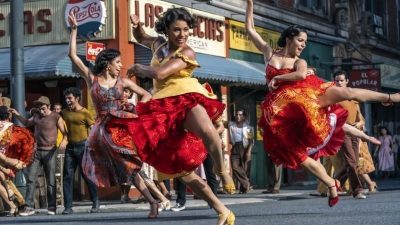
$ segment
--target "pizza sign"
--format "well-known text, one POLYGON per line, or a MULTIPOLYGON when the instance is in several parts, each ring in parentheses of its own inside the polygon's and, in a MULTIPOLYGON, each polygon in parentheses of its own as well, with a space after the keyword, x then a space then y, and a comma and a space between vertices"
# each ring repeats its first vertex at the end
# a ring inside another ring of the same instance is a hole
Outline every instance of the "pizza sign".
POLYGON ((105 23, 106 13, 106 8, 104 2, 100 0, 69 0, 66 6, 65 13, 65 21, 69 29, 68 15, 74 14, 77 22, 78 28, 78 36, 84 38, 88 38, 96 36, 102 29, 102 27, 105 23))

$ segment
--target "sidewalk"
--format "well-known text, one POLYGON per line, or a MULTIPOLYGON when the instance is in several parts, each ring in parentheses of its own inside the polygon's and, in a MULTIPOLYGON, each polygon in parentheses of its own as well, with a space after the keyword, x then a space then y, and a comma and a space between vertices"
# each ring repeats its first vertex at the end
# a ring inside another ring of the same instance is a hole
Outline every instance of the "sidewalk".
MULTIPOLYGON (((303 195, 308 196, 311 192, 315 190, 316 185, 312 183, 309 184, 292 186, 282 187, 280 194, 262 194, 263 189, 252 190, 247 194, 241 194, 229 195, 223 194, 218 196, 225 205, 243 204, 256 203, 260 203, 268 201, 276 201, 290 197, 303 195)), ((126 211, 149 210, 149 204, 145 203, 141 203, 137 204, 133 203, 125 203, 123 204, 116 200, 114 201, 102 201, 100 208, 101 212, 117 212, 126 211)), ((400 190, 400 178, 392 178, 385 180, 377 180, 378 187, 378 191, 383 191, 400 190)), ((74 202, 74 208, 73 206, 74 213, 87 213, 91 208, 91 201, 82 201, 80 202, 74 202)), ((207 203, 203 200, 193 199, 193 195, 187 195, 187 200, 186 207, 191 208, 208 207, 207 203)), ((47 214, 47 209, 38 209, 36 213, 43 214, 47 214)), ((62 206, 57 208, 57 214, 61 214, 64 209, 62 206)), ((175 201, 173 198, 171 205, 175 205, 175 201)))

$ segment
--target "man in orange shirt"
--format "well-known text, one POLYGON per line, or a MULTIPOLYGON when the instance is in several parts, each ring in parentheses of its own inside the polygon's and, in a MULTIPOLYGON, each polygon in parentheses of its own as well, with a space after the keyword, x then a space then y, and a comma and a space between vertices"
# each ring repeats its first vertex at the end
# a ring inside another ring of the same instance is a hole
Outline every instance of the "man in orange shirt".
MULTIPOLYGON (((363 188, 357 172, 357 164, 359 156, 359 142, 358 138, 351 136, 346 134, 344 142, 341 148, 344 158, 344 167, 341 171, 337 171, 336 177, 342 185, 349 177, 350 185, 352 191, 353 197, 357 199, 365 199, 366 197, 363 193, 363 188)), ((361 114, 358 102, 354 101, 344 101, 339 103, 340 105, 348 111, 348 116, 346 122, 348 124, 357 127, 355 128, 360 128, 365 124, 361 118, 361 114)), ((345 71, 339 71, 334 74, 334 78, 336 85, 342 87, 346 87, 349 81, 347 75, 345 71)))

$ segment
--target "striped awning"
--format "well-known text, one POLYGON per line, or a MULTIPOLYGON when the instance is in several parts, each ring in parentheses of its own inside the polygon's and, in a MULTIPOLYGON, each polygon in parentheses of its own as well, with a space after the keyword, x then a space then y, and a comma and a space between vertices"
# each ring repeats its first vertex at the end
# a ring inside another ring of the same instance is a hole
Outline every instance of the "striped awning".
MULTIPOLYGON (((48 45, 42 46, 24 47, 24 73, 26 78, 31 79, 47 78, 72 77, 79 77, 79 75, 73 71, 73 67, 71 62, 68 56, 68 44, 62 44, 58 45, 48 45)), ((6 48, 4 49, 0 49, 0 80, 10 79, 11 73, 10 52, 10 48, 6 48)))

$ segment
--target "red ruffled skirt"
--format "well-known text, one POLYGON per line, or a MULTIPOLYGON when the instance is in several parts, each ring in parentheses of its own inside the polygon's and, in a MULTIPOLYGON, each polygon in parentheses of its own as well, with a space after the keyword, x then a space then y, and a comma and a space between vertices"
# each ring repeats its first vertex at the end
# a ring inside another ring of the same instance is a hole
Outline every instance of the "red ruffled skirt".
POLYGON ((119 145, 125 145, 120 140, 128 135, 135 145, 138 154, 142 160, 152 166, 160 172, 172 175, 192 171, 202 164, 207 155, 207 151, 201 139, 194 134, 184 129, 184 124, 188 111, 197 105, 202 105, 205 109, 211 120, 216 120, 222 115, 225 105, 217 100, 208 98, 203 95, 196 93, 189 93, 160 99, 154 99, 145 103, 139 103, 136 108, 139 117, 135 119, 126 119, 114 118, 105 126, 109 133, 118 130, 119 135, 113 137, 113 142, 119 145))
POLYGON ((322 156, 332 155, 337 153, 344 140, 344 132, 342 128, 347 118, 347 111, 338 105, 334 105, 329 107, 321 108, 318 100, 319 96, 325 93, 326 89, 334 85, 334 83, 327 83, 313 75, 307 77, 303 81, 282 84, 277 90, 267 94, 265 100, 261 105, 262 115, 259 122, 259 126, 263 129, 263 135, 264 149, 274 163, 279 165, 280 164, 288 168, 297 169, 300 165, 308 156, 317 159, 322 156))
POLYGON ((3 137, 1 141, 2 149, 3 147, 3 152, 7 157, 17 159, 23 162, 24 164, 29 165, 32 163, 36 150, 36 144, 34 138, 32 134, 28 129, 14 125, 10 126, 5 132, 3 137))

